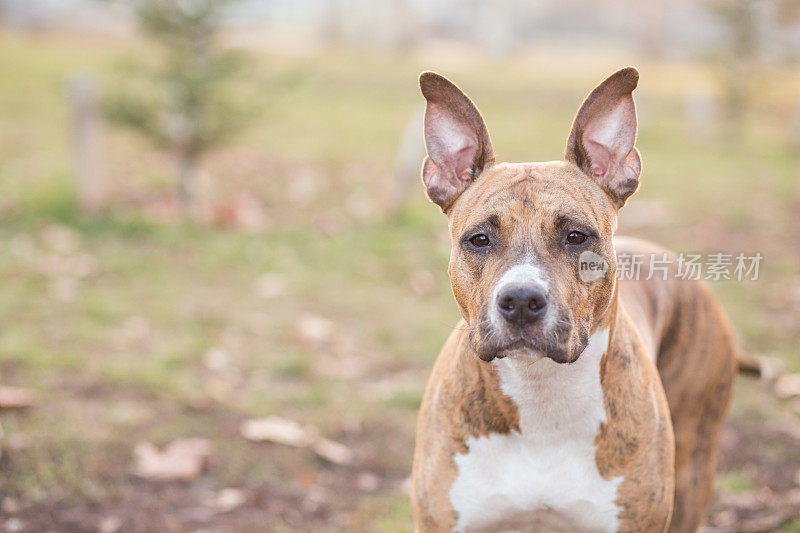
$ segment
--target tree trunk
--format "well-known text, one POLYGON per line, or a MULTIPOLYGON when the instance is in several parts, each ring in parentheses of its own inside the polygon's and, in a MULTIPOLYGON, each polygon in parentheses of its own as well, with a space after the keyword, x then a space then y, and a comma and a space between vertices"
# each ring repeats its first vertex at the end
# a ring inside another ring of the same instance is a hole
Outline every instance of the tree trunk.
POLYGON ((88 74, 79 74, 74 76, 69 85, 69 97, 73 115, 71 133, 75 164, 76 193, 80 207, 86 212, 97 212, 102 206, 106 198, 105 185, 102 178, 102 121, 100 109, 100 100, 96 83, 88 74))
POLYGON ((183 149, 177 155, 177 175, 178 181, 177 185, 178 189, 178 197, 185 214, 190 213, 194 206, 194 192, 196 169, 196 156, 183 149))

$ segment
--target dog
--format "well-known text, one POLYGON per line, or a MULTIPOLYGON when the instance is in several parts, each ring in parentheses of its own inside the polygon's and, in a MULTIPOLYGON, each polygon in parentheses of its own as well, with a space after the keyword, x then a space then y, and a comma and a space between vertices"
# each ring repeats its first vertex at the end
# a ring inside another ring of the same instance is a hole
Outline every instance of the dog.
POLYGON ((536 163, 497 163, 486 124, 476 106, 457 86, 439 74, 424 71, 419 81, 426 104, 424 131, 427 154, 421 171, 428 198, 447 215, 452 244, 448 275, 462 318, 448 339, 433 368, 419 412, 410 497, 418 532, 452 531, 660 531, 693 532, 703 524, 711 500, 718 439, 731 397, 736 368, 736 351, 730 324, 704 282, 679 279, 675 260, 670 262, 667 276, 617 280, 618 258, 625 254, 660 258, 669 252, 644 241, 615 237, 618 212, 639 186, 642 164, 636 147, 637 121, 633 92, 640 78, 637 69, 628 67, 613 74, 590 93, 575 116, 563 161, 536 163))

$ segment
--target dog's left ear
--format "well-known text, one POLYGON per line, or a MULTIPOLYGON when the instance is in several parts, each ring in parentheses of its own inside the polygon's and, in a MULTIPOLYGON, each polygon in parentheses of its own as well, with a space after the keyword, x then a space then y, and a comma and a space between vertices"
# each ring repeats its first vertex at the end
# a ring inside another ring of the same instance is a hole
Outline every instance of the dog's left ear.
POLYGON ((629 66, 613 74, 589 94, 576 115, 566 147, 566 160, 575 164, 596 181, 607 191, 619 209, 638 187, 641 170, 641 159, 638 151, 634 146, 637 133, 637 118, 632 92, 638 86, 639 74, 635 68, 629 66))
POLYGON ((419 80, 421 91, 427 102, 424 121, 424 136, 428 156, 423 162, 422 177, 429 198, 446 213, 460 195, 484 169, 492 164, 495 158, 487 128, 479 111, 469 98, 454 84, 446 78, 436 73, 427 71, 421 74, 419 80))

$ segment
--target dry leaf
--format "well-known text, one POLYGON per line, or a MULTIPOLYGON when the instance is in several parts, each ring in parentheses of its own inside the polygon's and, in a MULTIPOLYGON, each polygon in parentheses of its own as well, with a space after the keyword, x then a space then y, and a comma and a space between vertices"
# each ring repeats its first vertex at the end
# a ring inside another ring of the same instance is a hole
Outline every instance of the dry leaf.
POLYGON ((220 512, 227 512, 239 507, 246 502, 246 496, 243 490, 235 488, 226 488, 221 490, 215 496, 210 504, 220 512))
POLYGON ((302 426, 296 422, 278 417, 269 417, 267 418, 247 420, 242 424, 240 432, 246 439, 254 441, 269 441, 291 446, 302 447, 308 446, 314 442, 314 437, 302 426))
POLYGON ((231 357, 228 351, 220 347, 212 347, 204 354, 204 363, 207 369, 214 372, 222 372, 231 368, 231 357))
POLYGON ((202 471, 205 461, 212 451, 212 443, 208 439, 198 438, 182 438, 172 442, 163 451, 159 451, 155 446, 148 442, 141 442, 135 446, 134 453, 136 461, 134 469, 134 474, 140 477, 157 480, 190 480, 199 476, 202 471))
POLYGON ((68 227, 54 224, 46 227, 40 232, 40 237, 49 248, 60 253, 67 254, 74 252, 80 246, 80 235, 72 229, 68 227))
POLYGON ((330 340, 333 334, 334 326, 331 321, 318 315, 310 314, 303 314, 298 319, 295 326, 298 335, 304 343, 312 345, 320 345, 330 340))
POLYGON ((0 510, 7 514, 15 514, 20 512, 21 508, 20 501, 17 499, 9 496, 5 496, 0 503, 0 510))
POLYGON ((355 457, 353 451, 345 445, 323 438, 319 438, 312 446, 313 450, 320 456, 335 464, 345 465, 352 464, 355 457))
POLYGON ((775 383, 775 391, 777 395, 783 398, 790 398, 800 396, 800 374, 787 374, 779 377, 775 383))
POLYGON ((31 407, 37 404, 36 391, 29 389, 14 387, 0 387, 0 410, 5 409, 17 409, 31 407))
POLYGON ((112 516, 107 516, 101 519, 98 525, 98 531, 101 533, 115 533, 121 529, 123 524, 121 519, 117 516, 111 515, 112 516))
POLYGON ((20 532, 25 531, 26 525, 23 521, 16 517, 12 517, 5 521, 5 531, 8 533, 16 533, 20 532))
POLYGON ((344 445, 331 440, 319 437, 318 433, 315 429, 302 426, 297 422, 274 416, 260 419, 253 419, 245 421, 240 428, 240 432, 244 438, 254 441, 267 441, 297 447, 309 447, 321 457, 335 464, 351 464, 354 459, 354 454, 351 449, 344 445))
POLYGON ((785 362, 777 357, 757 356, 756 357, 760 367, 761 380, 770 381, 774 380, 782 375, 785 367, 785 362))

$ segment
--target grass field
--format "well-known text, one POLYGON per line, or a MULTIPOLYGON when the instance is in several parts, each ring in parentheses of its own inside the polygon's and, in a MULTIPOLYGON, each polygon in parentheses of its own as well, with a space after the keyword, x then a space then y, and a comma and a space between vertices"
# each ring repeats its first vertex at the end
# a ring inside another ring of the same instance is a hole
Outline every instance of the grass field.
MULTIPOLYGON (((0 413, 5 436, 0 464, 0 522, 32 530, 96 531, 102 524, 122 524, 122 531, 224 531, 268 529, 278 531, 410 531, 411 521, 406 491, 417 408, 433 358, 459 316, 445 275, 449 248, 445 219, 425 198, 419 185, 401 209, 389 209, 394 189, 406 186, 392 175, 395 152, 408 115, 421 104, 415 77, 424 69, 440 70, 464 87, 482 109, 501 160, 549 160, 561 158, 571 119, 582 97, 608 73, 629 62, 641 66, 639 147, 645 164, 642 188, 621 215, 621 232, 654 239, 678 251, 762 253, 765 257, 758 282, 715 282, 712 287, 730 314, 745 350, 781 359, 789 370, 800 373, 800 156, 788 148, 788 119, 800 78, 787 71, 767 72, 741 140, 731 144, 721 123, 703 142, 688 132, 683 119, 686 91, 696 83, 714 84, 714 69, 694 64, 644 61, 610 48, 571 55, 545 50, 504 61, 441 49, 413 55, 338 51, 304 57, 255 54, 248 76, 237 89, 255 112, 252 127, 202 162, 201 203, 224 206, 244 196, 255 198, 263 211, 262 223, 251 231, 172 219, 157 208, 172 193, 169 160, 129 133, 106 126, 104 165, 112 200, 104 214, 81 215, 73 192, 66 83, 76 71, 89 70, 109 90, 121 83, 119 64, 139 49, 137 42, 62 35, 32 35, 2 32, 0 44, 0 384, 40 390, 36 408, 0 413), (203 476, 188 482, 152 482, 131 475, 134 444, 144 440, 160 445, 186 436, 211 438, 215 446, 203 476), (353 466, 332 465, 305 449, 247 441, 238 434, 242 420, 274 414, 309 425, 356 452, 353 466), (244 503, 226 512, 209 503, 226 486, 243 490, 244 503)), ((765 384, 741 379, 722 451, 720 494, 753 494, 766 486, 779 495, 795 487, 800 463, 800 405, 776 400, 765 384)), ((800 531, 800 519, 783 524, 783 531, 800 531)), ((731 507, 723 497, 714 509, 720 514, 731 507)), ((736 509, 733 516, 743 518, 751 511, 736 509)))

